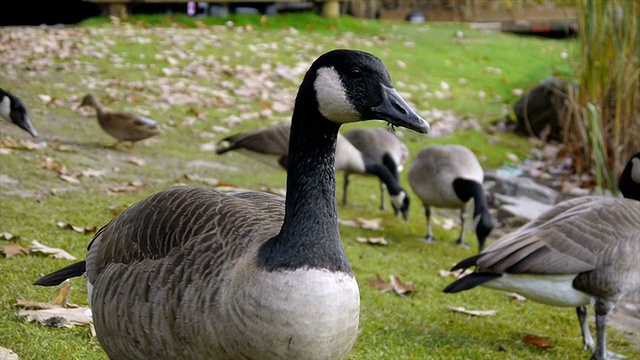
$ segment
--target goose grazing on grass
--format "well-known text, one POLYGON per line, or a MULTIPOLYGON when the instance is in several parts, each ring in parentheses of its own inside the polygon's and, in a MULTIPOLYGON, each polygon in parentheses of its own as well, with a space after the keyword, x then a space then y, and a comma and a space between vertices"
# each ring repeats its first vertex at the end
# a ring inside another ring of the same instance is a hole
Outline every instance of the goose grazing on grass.
POLYGON ((633 199, 640 201, 640 152, 631 157, 623 171, 620 176, 618 184, 621 192, 625 198, 633 199))
POLYGON ((459 145, 431 145, 422 149, 413 160, 408 173, 409 185, 424 204, 427 223, 427 234, 424 240, 428 242, 436 241, 432 233, 431 220, 431 207, 460 209, 461 233, 456 243, 465 246, 464 231, 466 207, 469 200, 474 199, 474 220, 476 224, 476 233, 479 244, 479 252, 483 249, 487 238, 493 228, 493 224, 482 185, 484 174, 482 168, 473 152, 467 148, 459 145))
POLYGON ((79 107, 88 106, 92 107, 96 110, 98 122, 101 128, 108 134, 118 140, 112 147, 116 146, 123 141, 130 141, 130 149, 134 149, 136 142, 146 139, 159 134, 161 130, 159 124, 154 120, 134 114, 111 112, 104 110, 96 98, 92 95, 88 93, 83 99, 79 107))
MULTIPOLYGON (((216 153, 221 155, 231 151, 235 151, 274 167, 288 169, 289 138, 291 125, 287 123, 280 123, 274 125, 230 136, 219 141, 216 153)), ((365 174, 377 176, 386 187, 390 195, 392 206, 396 215, 402 214, 406 221, 408 217, 409 199, 405 190, 401 187, 397 177, 381 162, 375 162, 361 152, 343 136, 338 134, 335 153, 335 171, 344 171, 346 182, 348 174, 365 174)), ((343 205, 347 205, 346 190, 346 184, 343 199, 343 205)))
POLYGON ((455 281, 444 289, 444 293, 454 293, 471 289, 480 285, 493 289, 518 293, 534 301, 553 306, 576 307, 582 333, 584 349, 593 349, 594 342, 586 322, 588 304, 595 303, 597 342, 591 360, 603 360, 607 358, 606 343, 606 317, 621 297, 632 292, 640 291, 640 202, 635 200, 611 198, 596 196, 588 196, 569 200, 559 204, 516 231, 501 238, 479 254, 458 263, 452 270, 465 269, 476 265, 476 271, 455 281))
MULTIPOLYGON (((408 158, 409 153, 407 147, 391 132, 384 129, 376 129, 363 128, 349 130, 342 135, 349 140, 349 142, 359 150, 363 157, 375 164, 385 166, 389 171, 399 186, 399 172, 401 172, 408 158)), ((397 195, 390 197, 397 216, 398 212, 397 209, 403 209, 402 214, 407 221, 408 217, 409 198, 403 188, 397 195)), ((345 171, 344 178, 343 205, 347 204, 347 191, 350 172, 345 171)), ((386 186, 385 182, 381 180, 381 201, 380 210, 385 210, 385 205, 384 194, 386 186)))
POLYGON ((86 272, 91 290, 90 298, 97 337, 109 357, 117 359, 345 359, 357 338, 359 314, 359 289, 339 236, 335 197, 334 154, 340 124, 380 118, 392 124, 427 134, 430 125, 413 111, 393 88, 386 67, 379 59, 367 53, 347 50, 334 50, 321 56, 311 65, 299 89, 292 117, 286 199, 273 195, 252 191, 224 194, 206 188, 176 187, 156 194, 132 206, 99 230, 89 247, 87 259, 38 280, 35 284, 50 286, 86 272))
POLYGON ((19 98, 0 88, 0 117, 1 117, 26 131, 34 137, 38 136, 37 132, 32 125, 25 105, 19 98))

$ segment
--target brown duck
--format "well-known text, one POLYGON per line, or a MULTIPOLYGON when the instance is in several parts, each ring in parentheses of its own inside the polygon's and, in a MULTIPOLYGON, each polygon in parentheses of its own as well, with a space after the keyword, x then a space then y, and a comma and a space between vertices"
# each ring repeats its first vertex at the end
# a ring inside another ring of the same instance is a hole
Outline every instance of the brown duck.
POLYGON ((136 142, 146 139, 159 134, 161 130, 159 124, 154 120, 138 115, 126 113, 110 112, 104 109, 93 95, 87 94, 83 99, 79 107, 90 106, 96 109, 98 122, 102 129, 108 134, 117 140, 113 147, 124 141, 130 141, 130 149, 134 149, 136 142))

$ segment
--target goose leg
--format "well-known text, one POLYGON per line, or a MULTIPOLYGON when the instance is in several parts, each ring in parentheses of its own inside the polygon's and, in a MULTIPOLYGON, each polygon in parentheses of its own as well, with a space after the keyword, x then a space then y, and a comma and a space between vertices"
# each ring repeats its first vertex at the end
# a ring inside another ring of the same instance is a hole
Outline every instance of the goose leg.
POLYGON ((466 243, 464 239, 465 222, 466 212, 465 214, 465 209, 463 208, 460 213, 460 217, 461 229, 460 235, 457 241, 456 242, 457 245, 460 245, 467 248, 470 247, 466 243))
POLYGON ((613 303, 597 299, 595 304, 596 320, 596 337, 597 343, 593 354, 589 360, 624 359, 625 356, 606 351, 606 318, 608 314, 614 307, 613 303))
POLYGON ((380 210, 384 211, 385 209, 386 211, 385 202, 385 196, 386 186, 384 183, 380 182, 381 195, 380 197, 381 201, 380 210))
POLYGON ((583 350, 587 350, 594 349, 595 344, 590 332, 588 325, 586 321, 588 312, 586 306, 579 306, 581 307, 576 307, 576 311, 580 324, 583 340, 583 350))
POLYGON ((430 219, 431 213, 430 208, 429 206, 425 206, 425 214, 427 222, 427 234, 423 241, 427 243, 432 243, 437 241, 437 239, 433 236, 432 231, 432 229, 430 219))
POLYGON ((343 193, 342 205, 344 206, 347 205, 347 190, 349 182, 349 174, 345 172, 344 176, 343 193))

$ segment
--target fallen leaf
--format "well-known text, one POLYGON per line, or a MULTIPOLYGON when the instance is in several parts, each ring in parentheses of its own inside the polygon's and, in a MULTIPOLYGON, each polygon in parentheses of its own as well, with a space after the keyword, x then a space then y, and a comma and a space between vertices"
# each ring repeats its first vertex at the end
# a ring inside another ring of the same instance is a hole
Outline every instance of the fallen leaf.
POLYGON ((453 271, 443 270, 442 269, 438 271, 438 275, 442 277, 447 277, 451 276, 458 277, 465 276, 473 272, 471 269, 461 269, 453 271))
POLYGON ((519 294, 512 292, 510 293, 509 293, 504 294, 508 297, 513 298, 519 302, 523 302, 527 300, 527 298, 519 294))
POLYGON ((381 278, 377 273, 376 279, 366 281, 367 285, 371 286, 383 292, 392 291, 399 295, 402 295, 407 293, 416 292, 415 287, 413 282, 402 283, 402 281, 397 277, 390 275, 390 282, 388 283, 381 279, 381 278))
POLYGON ((30 251, 26 248, 25 248, 18 244, 8 244, 6 245, 0 245, 0 247, 7 258, 11 258, 16 256, 19 255, 23 255, 28 253, 30 251))
POLYGON ((78 184, 81 182, 75 177, 70 175, 60 174, 59 177, 61 179, 68 182, 78 184))
POLYGON ((496 314, 498 312, 495 310, 468 310, 463 307, 459 307, 449 306, 448 307, 451 311, 458 312, 470 315, 477 316, 492 316, 496 314))
POLYGON ((51 157, 46 157, 44 161, 39 166, 47 170, 51 170, 57 172, 58 174, 62 174, 66 173, 66 168, 58 161, 51 157))
POLYGON ((82 170, 80 174, 84 177, 100 177, 104 175, 108 172, 107 170, 103 170, 85 169, 87 170, 82 170))
POLYGON ((133 164, 138 166, 142 166, 145 164, 145 160, 144 160, 140 158, 133 157, 126 159, 126 161, 133 164))
POLYGON ((189 180, 203 183, 212 186, 216 186, 220 183, 218 179, 212 178, 208 178, 193 174, 185 174, 184 177, 185 178, 189 180))
POLYGON ((76 308, 59 308, 36 310, 19 310, 18 315, 25 318, 27 322, 38 321, 41 325, 60 328, 61 327, 66 327, 71 328, 77 325, 87 325, 92 323, 92 316, 91 309, 87 308, 80 307, 76 308))
POLYGON ((68 223, 63 222, 59 222, 58 221, 57 226, 64 229, 70 229, 76 232, 81 233, 95 233, 97 230, 97 226, 87 227, 81 227, 72 225, 68 223))
POLYGON ((377 245, 384 245, 384 246, 388 245, 388 241, 383 237, 357 237, 356 240, 357 242, 361 243, 377 245))
POLYGON ((14 236, 13 234, 6 232, 2 232, 4 233, 0 233, 0 239, 8 240, 17 239, 20 237, 18 236, 14 236))
POLYGON ((376 278, 377 279, 372 280, 368 280, 366 281, 367 285, 368 285, 374 288, 382 291, 385 292, 393 290, 393 285, 390 283, 388 283, 381 279, 381 278, 377 273, 376 278))
POLYGON ((52 248, 44 245, 35 240, 33 240, 31 245, 28 248, 30 252, 37 252, 47 254, 54 258, 61 259, 76 260, 76 257, 61 249, 56 248, 52 248))
POLYGON ((402 283, 400 279, 399 278, 392 275, 390 276, 391 282, 391 283, 395 292, 400 295, 407 293, 411 293, 416 291, 415 287, 413 282, 402 283))
POLYGON ((17 354, 11 350, 3 347, 0 347, 0 360, 19 360, 19 358, 17 354))
POLYGON ((346 226, 358 227, 359 228, 374 230, 380 230, 382 229, 380 225, 382 219, 378 218, 374 219, 365 219, 359 217, 353 220, 339 220, 339 223, 346 226))
POLYGON ((264 190, 266 191, 266 192, 284 197, 286 197, 286 189, 282 188, 268 188, 264 190))
POLYGON ((27 150, 35 150, 45 148, 47 147, 47 143, 43 141, 38 143, 28 139, 23 139, 17 140, 10 137, 5 137, 0 145, 4 148, 8 149, 27 150))
POLYGON ((553 346, 550 340, 546 338, 535 335, 528 334, 526 335, 525 335, 523 339, 519 341, 519 342, 524 344, 533 345, 539 349, 544 350, 546 350, 553 347, 553 346))

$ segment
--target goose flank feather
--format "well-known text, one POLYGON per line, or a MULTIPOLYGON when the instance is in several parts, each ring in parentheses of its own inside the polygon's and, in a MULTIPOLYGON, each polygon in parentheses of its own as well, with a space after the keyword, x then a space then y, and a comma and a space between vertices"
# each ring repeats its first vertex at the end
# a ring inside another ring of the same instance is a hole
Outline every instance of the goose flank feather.
MULTIPOLYGON (((321 56, 311 65, 299 89, 292 117, 286 199, 258 192, 221 193, 205 188, 179 187, 163 191, 141 201, 119 215, 99 231, 90 245, 86 263, 86 275, 93 289, 90 297, 98 340, 111 359, 345 359, 357 337, 359 312, 359 289, 339 236, 335 201, 334 150, 341 123, 379 119, 423 133, 429 132, 429 125, 412 110, 393 88, 386 68, 379 59, 367 53, 347 50, 334 50, 321 56)), ((40 285, 54 285, 64 277, 55 273, 35 282, 40 285)), ((73 274, 80 275, 83 267, 79 262, 73 274)))

